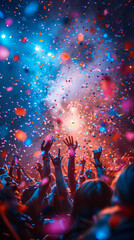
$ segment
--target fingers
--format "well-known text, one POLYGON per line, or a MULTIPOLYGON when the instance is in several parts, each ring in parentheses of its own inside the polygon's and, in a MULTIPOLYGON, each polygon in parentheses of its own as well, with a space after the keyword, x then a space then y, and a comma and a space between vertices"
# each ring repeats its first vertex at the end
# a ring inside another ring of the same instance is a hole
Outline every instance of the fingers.
POLYGON ((58 158, 60 158, 60 147, 58 150, 58 158))
POLYGON ((73 146, 74 145, 73 136, 71 136, 71 140, 73 146))
POLYGON ((69 144, 73 146, 74 142, 73 144, 73 137, 71 136, 68 137, 69 141, 69 144))
POLYGON ((44 139, 41 145, 41 150, 43 150, 43 146, 44 146, 45 141, 44 139))
POLYGON ((54 158, 49 152, 49 156, 52 161, 54 160, 54 158))
POLYGON ((99 151, 102 152, 102 147, 101 148, 100 146, 99 151))
POLYGON ((98 150, 94 150, 91 152, 95 153, 99 151, 98 150))
POLYGON ((67 143, 67 147, 69 144, 68 138, 65 139, 67 143))
POLYGON ((53 135, 51 141, 51 147, 53 143, 54 138, 53 140, 53 135))
POLYGON ((67 142, 64 140, 63 141, 65 144, 66 145, 68 146, 67 142))
POLYGON ((78 146, 78 143, 79 142, 75 141, 75 150, 78 146))

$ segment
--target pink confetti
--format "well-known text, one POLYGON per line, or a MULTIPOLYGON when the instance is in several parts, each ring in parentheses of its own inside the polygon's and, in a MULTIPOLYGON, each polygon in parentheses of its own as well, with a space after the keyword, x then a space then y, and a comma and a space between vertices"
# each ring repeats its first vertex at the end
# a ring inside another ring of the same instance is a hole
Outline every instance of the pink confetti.
POLYGON ((13 87, 9 87, 5 90, 7 90, 7 92, 9 92, 13 90, 13 87))
POLYGON ((128 141, 133 141, 134 139, 134 132, 126 132, 126 137, 128 141))
POLYGON ((8 49, 9 48, 7 48, 4 46, 0 45, 0 61, 4 60, 9 57, 10 53, 8 49))
POLYGON ((6 23, 5 21, 7 27, 11 26, 13 24, 13 20, 10 18, 6 19, 6 23))

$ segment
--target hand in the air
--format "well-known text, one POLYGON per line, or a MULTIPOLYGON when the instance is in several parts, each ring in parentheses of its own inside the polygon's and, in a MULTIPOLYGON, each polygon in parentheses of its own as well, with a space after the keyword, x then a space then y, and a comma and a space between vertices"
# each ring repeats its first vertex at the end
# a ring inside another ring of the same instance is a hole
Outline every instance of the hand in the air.
POLYGON ((62 141, 68 146, 68 148, 74 152, 75 152, 78 146, 78 144, 76 140, 74 145, 74 141, 72 136, 71 136, 67 136, 69 137, 62 141))
POLYGON ((47 154, 49 153, 47 152, 49 152, 51 147, 53 143, 53 136, 51 140, 47 140, 46 142, 44 139, 41 145, 41 147, 42 155, 47 154))
POLYGON ((64 158, 60 156, 60 149, 58 149, 58 156, 54 157, 49 153, 49 155, 51 159, 54 166, 61 166, 62 158, 64 158))
POLYGON ((94 159, 99 161, 100 159, 100 157, 102 152, 102 148, 101 147, 98 149, 93 151, 94 157, 94 159))

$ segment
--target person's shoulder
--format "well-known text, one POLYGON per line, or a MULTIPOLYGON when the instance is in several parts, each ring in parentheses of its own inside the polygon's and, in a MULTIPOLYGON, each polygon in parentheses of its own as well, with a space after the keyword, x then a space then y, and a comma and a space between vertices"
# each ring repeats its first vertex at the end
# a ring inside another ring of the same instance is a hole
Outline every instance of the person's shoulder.
POLYGON ((133 240, 134 238, 134 214, 132 217, 132 215, 128 217, 124 212, 124 211, 125 210, 118 206, 114 206, 116 207, 112 207, 102 210, 99 214, 97 223, 93 226, 93 228, 89 230, 79 238, 76 240, 104 240, 102 239, 109 240, 133 240))

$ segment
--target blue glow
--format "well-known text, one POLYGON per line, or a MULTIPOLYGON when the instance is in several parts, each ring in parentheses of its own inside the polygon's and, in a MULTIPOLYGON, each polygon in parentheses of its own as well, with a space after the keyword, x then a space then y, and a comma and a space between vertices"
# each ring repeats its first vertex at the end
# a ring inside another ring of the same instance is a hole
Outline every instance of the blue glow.
POLYGON ((109 230, 107 226, 105 226, 103 227, 97 231, 96 232, 95 236, 96 238, 96 239, 100 240, 104 240, 108 238, 109 236, 109 230))
POLYGON ((37 12, 38 8, 38 6, 39 6, 37 2, 32 2, 30 3, 26 6, 26 7, 24 11, 27 16, 32 16, 37 12))
POLYGON ((4 13, 3 15, 2 11, 0 11, 0 18, 3 19, 4 17, 4 13))
POLYGON ((100 126, 99 132, 103 132, 102 133, 106 132, 106 128, 102 126, 101 128, 100 126))
POLYGON ((117 115, 117 111, 113 108, 111 108, 108 112, 109 115, 112 116, 116 116, 117 115))
POLYGON ((108 35, 106 33, 102 35, 104 36, 102 37, 107 38, 108 35))
POLYGON ((24 145, 28 147, 29 146, 32 144, 32 140, 29 138, 28 137, 24 143, 24 145))

